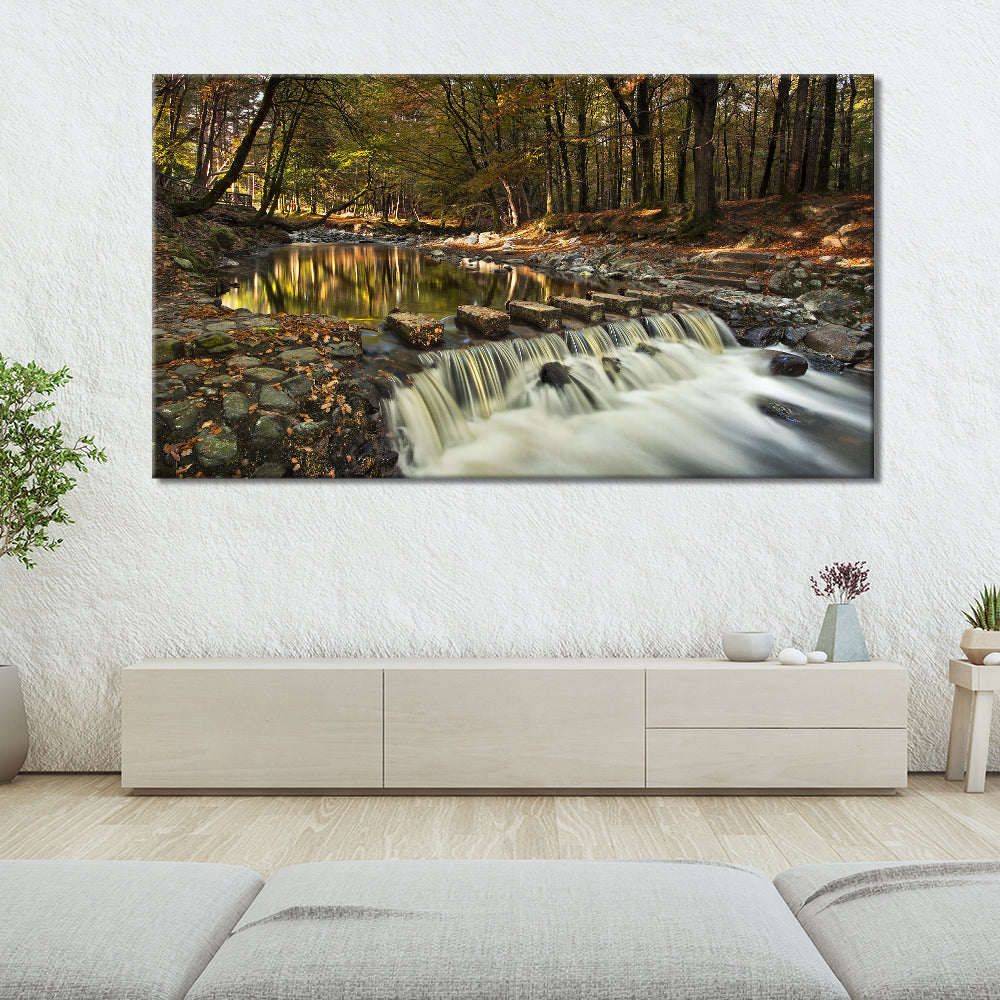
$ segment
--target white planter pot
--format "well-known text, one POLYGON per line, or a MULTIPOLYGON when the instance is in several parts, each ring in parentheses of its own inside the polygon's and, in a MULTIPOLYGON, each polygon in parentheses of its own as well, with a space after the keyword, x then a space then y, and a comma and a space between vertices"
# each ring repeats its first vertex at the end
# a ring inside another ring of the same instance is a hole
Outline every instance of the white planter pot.
POLYGON ((28 749, 28 733, 23 700, 17 668, 11 665, 0 665, 0 784, 9 782, 17 775, 26 758, 28 749))
POLYGON ((982 665, 985 657, 992 652, 1000 652, 1000 631, 993 631, 981 629, 966 629, 962 636, 960 647, 970 662, 974 664, 982 665))

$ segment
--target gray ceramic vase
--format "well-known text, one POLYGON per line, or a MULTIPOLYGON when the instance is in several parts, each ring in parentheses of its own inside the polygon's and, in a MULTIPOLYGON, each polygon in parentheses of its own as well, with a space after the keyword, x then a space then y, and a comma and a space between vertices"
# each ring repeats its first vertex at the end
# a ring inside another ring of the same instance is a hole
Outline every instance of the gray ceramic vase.
POLYGON ((17 667, 10 665, 0 665, 0 784, 9 782, 18 774, 26 758, 28 750, 28 733, 23 700, 17 667))
POLYGON ((816 651, 826 652, 829 662, 848 662, 869 661, 870 659, 856 608, 853 604, 829 604, 816 645, 816 651))

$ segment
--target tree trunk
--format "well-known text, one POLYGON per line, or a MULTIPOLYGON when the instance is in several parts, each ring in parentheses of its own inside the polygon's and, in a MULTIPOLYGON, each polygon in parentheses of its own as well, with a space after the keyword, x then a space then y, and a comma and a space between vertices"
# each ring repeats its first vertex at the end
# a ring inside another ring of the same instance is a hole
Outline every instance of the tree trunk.
POLYGON ((820 153, 823 120, 820 90, 820 78, 816 77, 812 89, 812 97, 810 102, 809 123, 807 131, 808 141, 803 165, 804 177, 802 188, 802 192, 811 192, 814 188, 817 170, 817 163, 820 153))
POLYGON ((755 87, 753 111, 751 121, 749 148, 747 164, 746 195, 747 199, 753 199, 753 172, 759 104, 760 92, 760 77, 755 75, 755 87))
POLYGON ((578 205, 578 211, 584 213, 589 210, 588 197, 586 129, 587 103, 587 95, 586 88, 582 88, 578 96, 577 107, 577 151, 578 205))
POLYGON ((841 127, 841 136, 840 161, 838 175, 838 188, 844 192, 850 190, 850 157, 853 117, 853 110, 856 97, 856 83, 852 73, 848 78, 850 98, 843 119, 841 127))
POLYGON ((815 190, 819 192, 827 192, 830 188, 830 172, 836 115, 836 75, 826 75, 824 79, 824 122, 823 133, 818 162, 815 190))
POLYGON ((758 195, 759 199, 768 196, 773 165, 779 137, 781 135, 783 119, 786 113, 791 83, 791 75, 780 75, 775 101, 774 115, 762 179, 758 195))
POLYGON ((802 174, 802 166, 809 84, 809 75, 798 75, 797 81, 793 131, 786 169, 781 190, 782 201, 792 201, 798 198, 802 174))
POLYGON ((239 175, 250 151, 258 131, 271 108, 277 88, 285 78, 279 75, 271 75, 265 87, 260 106, 250 125, 247 133, 235 152, 232 162, 227 170, 204 196, 177 205, 174 210, 175 215, 182 216, 201 213, 216 203, 235 181, 239 175))
POLYGON ((715 191, 713 138, 718 98, 718 75, 691 76, 689 95, 693 111, 694 131, 694 167, 695 199, 691 222, 697 226, 708 224, 717 217, 717 205, 715 191))
POLYGON ((686 177, 687 153, 690 140, 692 121, 692 106, 689 101, 686 106, 684 127, 677 141, 676 154, 676 188, 674 201, 683 204, 686 200, 686 177))

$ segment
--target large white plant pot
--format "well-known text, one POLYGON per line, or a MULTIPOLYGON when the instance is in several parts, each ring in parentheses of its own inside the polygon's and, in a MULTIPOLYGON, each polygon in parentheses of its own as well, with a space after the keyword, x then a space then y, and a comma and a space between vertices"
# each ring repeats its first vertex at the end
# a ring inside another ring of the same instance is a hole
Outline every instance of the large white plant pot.
POLYGON ((0 783, 6 783, 12 780, 19 772, 26 758, 28 749, 28 733, 23 700, 17 668, 11 665, 0 665, 0 783))
POLYGON ((964 631, 960 644, 960 647, 970 662, 974 664, 982 665, 985 657, 992 652, 1000 652, 1000 631, 995 631, 980 629, 968 629, 964 631))

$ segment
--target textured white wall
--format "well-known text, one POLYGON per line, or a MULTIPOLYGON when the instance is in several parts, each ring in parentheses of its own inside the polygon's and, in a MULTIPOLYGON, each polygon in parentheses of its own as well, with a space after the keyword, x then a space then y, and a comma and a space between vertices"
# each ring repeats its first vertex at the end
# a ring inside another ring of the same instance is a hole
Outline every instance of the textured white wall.
POLYGON ((959 611, 986 580, 997 581, 1000 409, 997 403, 997 189, 997 8, 991 3, 860 2, 703 2, 672 10, 659 2, 487 3, 295 2, 124 4, 114 12, 104 0, 14 0, 5 19, 0 155, 1 353, 75 372, 59 411, 70 432, 92 431, 112 456, 74 490, 66 544, 29 572, 9 558, 0 567, 0 659, 22 666, 33 741, 29 769, 116 769, 119 759, 119 670, 128 663, 153 655, 501 655, 506 654, 709 655, 725 628, 771 627, 781 645, 814 643, 824 605, 808 593, 808 577, 830 560, 868 559, 874 591, 858 603, 873 655, 904 661, 911 668, 912 768, 942 768, 949 698, 945 667, 962 627, 959 611), (150 476, 150 78, 154 71, 419 72, 448 68, 469 71, 874 71, 878 79, 878 213, 879 475, 875 483, 542 483, 154 482, 150 476))

